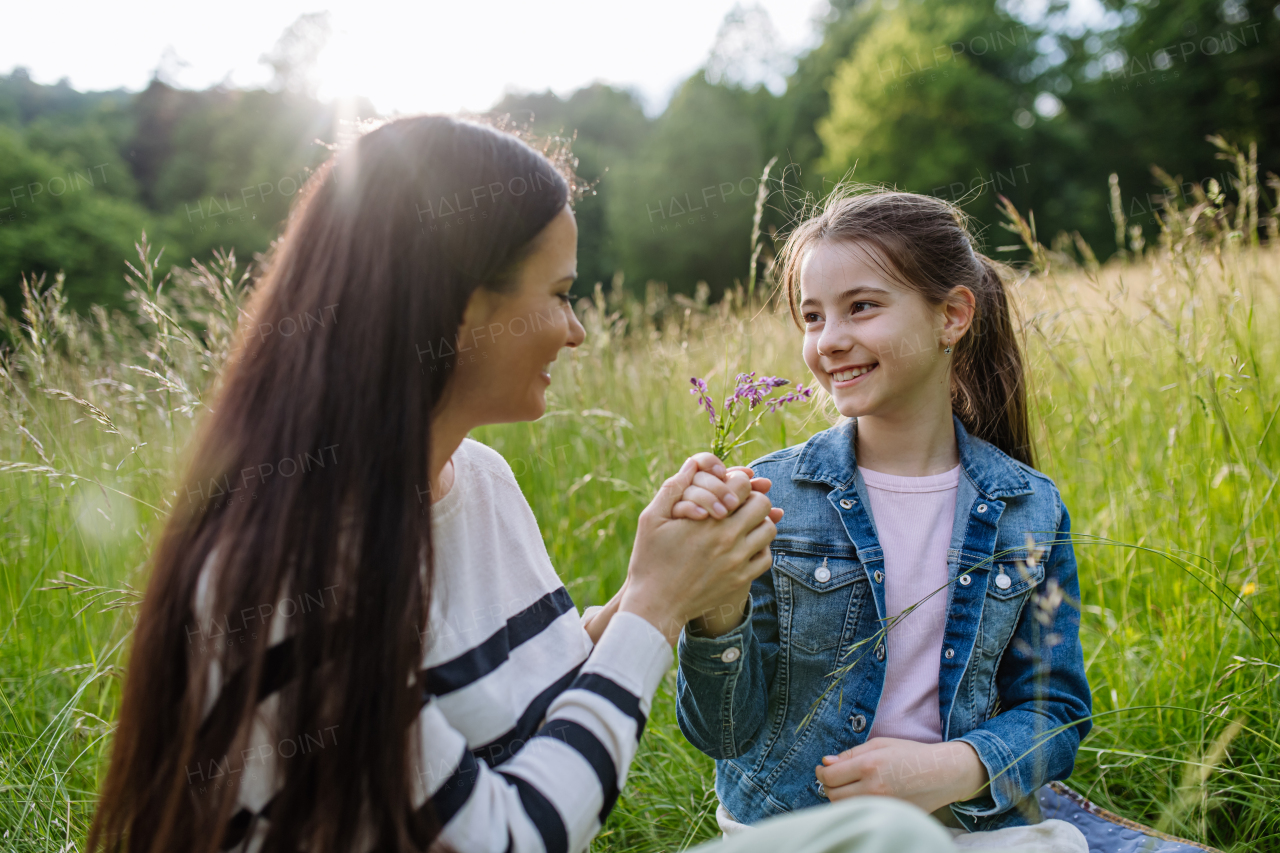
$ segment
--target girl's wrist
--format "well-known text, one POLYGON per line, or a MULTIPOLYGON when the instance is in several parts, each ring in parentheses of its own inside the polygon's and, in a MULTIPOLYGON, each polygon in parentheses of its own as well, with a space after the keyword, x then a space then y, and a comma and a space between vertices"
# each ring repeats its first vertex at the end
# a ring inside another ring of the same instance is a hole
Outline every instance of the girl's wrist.
POLYGON ((625 580, 623 585, 606 604, 594 613, 584 626, 593 643, 598 644, 603 633, 614 615, 618 612, 622 597, 627 588, 625 580))
POLYGON ((695 636, 714 639, 730 632, 742 624, 745 618, 749 596, 748 586, 718 606, 710 609, 689 620, 688 627, 691 634, 695 636))
POLYGON ((948 795, 950 803, 966 801, 978 796, 988 781, 988 773, 975 748, 965 741, 950 741, 939 744, 939 748, 947 748, 949 763, 954 770, 948 795))

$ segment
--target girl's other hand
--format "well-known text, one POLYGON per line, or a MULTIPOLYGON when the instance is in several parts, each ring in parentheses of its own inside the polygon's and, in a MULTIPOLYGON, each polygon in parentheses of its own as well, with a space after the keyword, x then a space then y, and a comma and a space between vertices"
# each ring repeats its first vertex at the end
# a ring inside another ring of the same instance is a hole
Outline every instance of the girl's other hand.
POLYGON ((826 756, 814 773, 831 801, 862 795, 889 796, 905 800, 929 812, 976 796, 987 783, 989 775, 973 747, 962 741, 927 744, 901 739, 880 737, 835 756, 826 756))
MULTIPOLYGON (((753 470, 749 467, 737 466, 726 469, 714 455, 704 452, 691 457, 699 465, 693 484, 685 490, 673 511, 672 517, 699 520, 710 517, 722 520, 738 508, 751 492, 767 493, 771 487, 771 481, 766 478, 755 478, 753 470)), ((771 510, 769 517, 776 524, 782 517, 785 511, 776 507, 771 510)))

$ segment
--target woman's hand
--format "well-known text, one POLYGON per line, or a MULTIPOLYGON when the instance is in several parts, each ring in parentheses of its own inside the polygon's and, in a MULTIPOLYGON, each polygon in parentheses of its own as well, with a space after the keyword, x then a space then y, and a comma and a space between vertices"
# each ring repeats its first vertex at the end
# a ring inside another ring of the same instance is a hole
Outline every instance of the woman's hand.
POLYGON ((652 623, 674 644, 687 621, 720 607, 726 598, 768 569, 771 559, 768 547, 777 530, 770 518, 771 504, 762 492, 749 490, 739 508, 725 519, 703 523, 674 518, 672 512, 705 460, 690 458, 676 475, 665 482, 652 502, 640 515, 637 533, 619 609, 636 613, 652 623))
POLYGON ((815 772, 829 799, 833 801, 861 795, 891 796, 908 801, 929 812, 958 801, 967 800, 978 794, 988 780, 987 772, 973 747, 963 741, 924 744, 903 739, 878 737, 835 756, 826 756, 815 772))

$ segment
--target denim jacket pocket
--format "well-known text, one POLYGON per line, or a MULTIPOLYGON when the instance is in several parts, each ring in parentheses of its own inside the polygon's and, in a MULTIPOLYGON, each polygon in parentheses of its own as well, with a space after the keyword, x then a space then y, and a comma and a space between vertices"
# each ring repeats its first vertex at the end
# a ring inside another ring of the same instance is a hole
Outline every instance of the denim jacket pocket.
POLYGON ((1024 601, 1043 580, 1045 575, 1045 566, 1042 561, 1029 568, 1023 561, 1000 561, 991 566, 988 577, 986 601, 979 631, 981 647, 988 654, 997 658, 1001 656, 1013 635, 1024 606, 1024 601))
POLYGON ((857 582, 865 583, 865 574, 862 565, 857 559, 775 551, 773 570, 779 575, 786 578, 790 613, 802 616, 804 622, 790 625, 783 638, 784 642, 800 651, 815 654, 838 648, 846 624, 853 595, 857 594, 857 582))
POLYGON ((991 567, 987 590, 988 596, 1003 600, 1013 599, 1022 596, 1043 581, 1045 574, 1045 567, 1042 561, 1029 568, 1024 561, 999 561, 991 567), (1007 578, 1007 582, 1000 579, 1007 578))

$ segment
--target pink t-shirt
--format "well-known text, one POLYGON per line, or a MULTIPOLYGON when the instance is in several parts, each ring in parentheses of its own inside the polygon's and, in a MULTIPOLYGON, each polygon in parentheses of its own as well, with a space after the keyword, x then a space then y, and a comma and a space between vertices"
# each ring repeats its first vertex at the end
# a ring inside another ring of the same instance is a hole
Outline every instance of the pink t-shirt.
POLYGON ((921 477, 896 476, 859 468, 867 486, 874 523, 882 550, 886 609, 892 627, 888 631, 884 688, 868 737, 892 737, 933 744, 942 740, 938 688, 939 672, 948 601, 948 577, 947 554, 950 545, 960 470, 959 465, 946 473, 921 477), (895 619, 914 604, 914 609, 894 624, 895 619))

